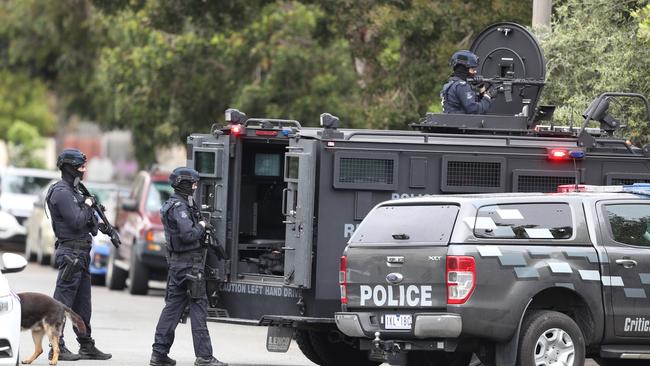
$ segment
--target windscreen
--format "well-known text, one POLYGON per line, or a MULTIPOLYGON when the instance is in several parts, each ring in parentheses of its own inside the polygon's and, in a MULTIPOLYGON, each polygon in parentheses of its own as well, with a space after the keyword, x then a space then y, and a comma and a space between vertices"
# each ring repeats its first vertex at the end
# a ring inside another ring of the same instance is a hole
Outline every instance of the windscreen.
POLYGON ((9 193, 19 194, 38 195, 40 192, 52 179, 48 178, 28 176, 10 175, 8 174, 1 177, 2 186, 2 191, 9 193))
POLYGON ((149 190, 146 203, 146 208, 149 213, 159 212, 160 208, 165 201, 173 194, 173 188, 169 184, 165 183, 154 183, 149 190))
POLYGON ((411 245, 415 244, 440 245, 446 245, 450 238, 459 209, 456 205, 395 205, 393 206, 381 206, 371 211, 363 221, 350 240, 350 244, 396 244, 411 245))

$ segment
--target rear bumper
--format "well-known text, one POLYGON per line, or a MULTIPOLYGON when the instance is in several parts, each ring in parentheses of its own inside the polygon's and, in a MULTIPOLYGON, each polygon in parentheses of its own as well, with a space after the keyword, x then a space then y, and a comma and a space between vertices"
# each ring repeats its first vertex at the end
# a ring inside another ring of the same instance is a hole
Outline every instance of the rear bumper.
MULTIPOLYGON (((413 323, 412 334, 417 338, 456 338, 461 334, 462 328, 462 320, 460 315, 452 313, 417 313, 413 315, 413 323)), ((385 332, 380 326, 376 319, 377 317, 375 313, 355 312, 337 312, 335 315, 335 321, 338 328, 341 332, 351 337, 360 337, 373 338, 376 332, 385 332)))

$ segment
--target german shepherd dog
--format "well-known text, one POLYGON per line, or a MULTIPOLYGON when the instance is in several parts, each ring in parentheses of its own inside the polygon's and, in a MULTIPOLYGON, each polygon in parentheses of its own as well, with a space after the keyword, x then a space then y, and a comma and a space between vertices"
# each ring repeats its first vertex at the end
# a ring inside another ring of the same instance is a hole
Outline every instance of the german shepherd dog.
POLYGON ((42 343, 43 336, 47 335, 53 351, 52 358, 49 363, 51 365, 56 365, 59 357, 59 338, 64 326, 66 314, 70 318, 76 328, 83 333, 87 330, 84 322, 81 317, 65 305, 49 296, 38 293, 26 292, 18 294, 21 304, 21 328, 24 330, 30 329, 32 333, 35 349, 33 354, 21 362, 24 364, 30 364, 43 352, 42 343))

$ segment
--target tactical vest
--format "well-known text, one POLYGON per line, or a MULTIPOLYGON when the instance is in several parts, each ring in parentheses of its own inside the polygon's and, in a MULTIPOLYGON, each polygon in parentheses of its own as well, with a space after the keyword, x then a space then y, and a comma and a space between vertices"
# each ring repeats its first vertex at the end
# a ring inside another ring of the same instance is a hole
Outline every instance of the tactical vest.
MULTIPOLYGON (((170 222, 169 215, 171 210, 180 207, 183 203, 175 197, 173 196, 165 202, 160 209, 161 219, 165 230, 166 248, 169 253, 179 253, 195 251, 201 248, 201 243, 198 239, 195 243, 184 243, 179 239, 180 232, 175 222, 173 226, 170 222)), ((194 216, 190 219, 194 222, 194 216)))

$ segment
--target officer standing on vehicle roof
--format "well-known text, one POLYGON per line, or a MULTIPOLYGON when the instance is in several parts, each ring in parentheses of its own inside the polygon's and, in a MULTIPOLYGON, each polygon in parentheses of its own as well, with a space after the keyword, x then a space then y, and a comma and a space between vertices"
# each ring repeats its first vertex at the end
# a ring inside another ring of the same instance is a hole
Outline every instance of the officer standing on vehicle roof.
POLYGON ((490 94, 486 92, 485 85, 481 87, 478 97, 472 88, 467 82, 467 78, 476 77, 479 58, 472 52, 465 50, 461 50, 453 53, 450 63, 453 69, 453 75, 443 87, 440 95, 443 105, 443 112, 453 114, 486 114, 492 103, 490 94))
MULTIPOLYGON (((57 158, 57 167, 61 170, 62 180, 51 186, 46 199, 56 240, 55 264, 59 270, 53 297, 67 306, 80 315, 86 326, 86 333, 81 333, 74 327, 80 347, 79 354, 72 353, 65 345, 62 333, 59 342, 60 351, 59 360, 66 361, 73 361, 81 359, 90 359, 105 360, 110 359, 113 355, 104 353, 97 349, 91 334, 90 320, 91 316, 91 277, 89 272, 90 252, 92 240, 91 235, 96 235, 99 227, 94 213, 91 207, 95 202, 93 197, 84 197, 77 188, 86 170, 86 156, 77 149, 65 149, 57 158)), ((49 359, 53 356, 50 348, 49 359)))
POLYGON ((193 194, 197 187, 200 175, 194 169, 179 167, 170 174, 169 181, 175 193, 164 203, 160 210, 162 221, 164 226, 168 255, 168 275, 165 305, 157 325, 150 366, 172 366, 177 363, 167 356, 174 340, 175 330, 185 308, 189 304, 194 350, 196 357, 195 366, 228 366, 214 357, 206 320, 208 303, 204 277, 205 258, 206 252, 202 239, 209 224, 199 218, 200 212, 193 199, 193 194))

